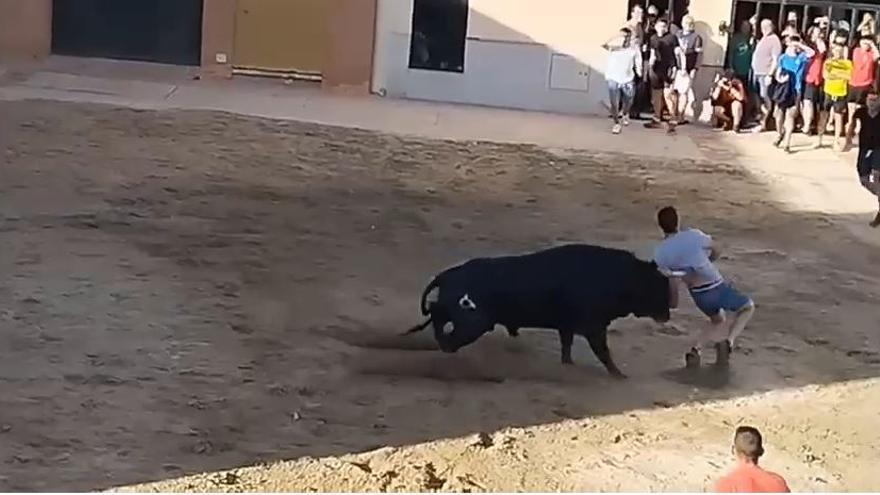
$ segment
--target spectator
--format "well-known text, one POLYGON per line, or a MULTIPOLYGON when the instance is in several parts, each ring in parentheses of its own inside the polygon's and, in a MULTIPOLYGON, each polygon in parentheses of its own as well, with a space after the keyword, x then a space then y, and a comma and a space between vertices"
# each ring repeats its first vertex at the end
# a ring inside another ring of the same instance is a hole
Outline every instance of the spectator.
POLYGON ((710 96, 713 107, 713 127, 719 127, 724 130, 731 130, 739 133, 744 112, 746 93, 742 80, 736 77, 735 72, 729 68, 716 82, 710 96))
POLYGON ((695 30, 695 21, 692 16, 688 15, 683 17, 682 22, 682 29, 677 35, 678 43, 684 57, 684 63, 683 67, 686 72, 686 78, 681 77, 682 87, 677 88, 679 93, 678 115, 684 117, 688 108, 693 104, 694 98, 692 85, 696 77, 697 70, 700 65, 703 51, 703 39, 695 30), (684 82, 687 81, 686 88, 684 82))
MULTIPOLYGON (((808 135, 812 134, 812 129, 816 112, 821 111, 824 99, 823 97, 824 93, 822 86, 823 82, 823 67, 827 50, 827 46, 822 33, 822 28, 818 25, 814 25, 809 32, 809 47, 814 50, 815 54, 811 59, 807 67, 805 79, 805 85, 803 103, 803 110, 804 132, 808 135)), ((824 132, 820 128, 819 132, 824 132)))
POLYGON ((629 125, 629 115, 635 90, 634 83, 636 77, 641 76, 642 64, 641 54, 638 47, 634 44, 633 35, 629 28, 623 27, 617 37, 602 46, 610 52, 607 66, 606 75, 609 93, 610 107, 614 122, 612 132, 618 135, 621 131, 621 115, 623 125, 629 125))
POLYGON ((848 85, 852 76, 853 68, 852 62, 845 58, 846 38, 836 37, 832 42, 830 54, 825 61, 823 68, 824 90, 824 101, 819 123, 819 132, 818 147, 822 147, 827 122, 832 118, 834 123, 834 137, 833 146, 834 150, 840 150, 839 142, 843 129, 843 114, 846 110, 848 85))
POLYGON ((728 56, 728 65, 733 71, 736 78, 742 81, 748 81, 751 68, 752 55, 755 47, 752 25, 749 21, 743 21, 740 26, 740 30, 732 35, 731 40, 731 45, 728 56))
MULTIPOLYGON (((638 73, 643 75, 645 73, 644 68, 645 53, 648 36, 644 8, 639 3, 633 6, 630 17, 625 26, 633 33, 633 46, 639 50, 643 64, 638 73)), ((645 109, 647 100, 651 97, 645 95, 651 91, 642 75, 637 75, 634 84, 635 93, 631 107, 629 117, 634 119, 639 118, 641 111, 645 109)))
POLYGON ((783 39, 793 36, 800 36, 799 27, 798 16, 797 11, 793 10, 787 14, 787 18, 785 26, 783 30, 782 35, 783 39))
POLYGON ((778 137, 774 144, 778 147, 784 143, 784 151, 791 153, 790 145, 793 132, 804 90, 804 74, 809 61, 815 54, 814 50, 804 44, 798 35, 790 35, 786 42, 786 51, 780 57, 777 70, 776 79, 777 85, 774 89, 775 117, 778 137))
MULTIPOLYGON (((669 22, 664 19, 658 19, 655 24, 655 33, 649 43, 649 71, 648 76, 651 83, 654 114, 652 121, 645 124, 646 128, 659 128, 662 124, 662 115, 665 102, 668 106, 669 113, 673 115, 677 112, 677 103, 673 89, 674 78, 678 69, 676 50, 678 45, 678 40, 674 35, 668 32, 669 22)), ((671 117, 667 127, 669 133, 675 133, 675 119, 671 117)))
POLYGON ((870 12, 864 12, 862 20, 856 30, 860 37, 869 37, 873 38, 876 34, 875 20, 873 16, 870 12))
POLYGON ((717 482, 714 491, 721 493, 789 493, 790 489, 784 479, 777 474, 763 469, 759 466, 759 460, 764 454, 761 434, 756 428, 748 426, 741 426, 736 429, 732 450, 733 454, 737 460, 737 464, 733 471, 717 482))
MULTIPOLYGON (((872 35, 860 35, 859 46, 854 49, 852 57, 853 68, 848 93, 848 111, 847 136, 853 135, 855 127, 854 113, 865 104, 867 95, 875 80, 875 70, 880 53, 875 43, 872 35)), ((850 148, 851 143, 848 138, 844 148, 850 148)))
POLYGON ((779 38, 774 32, 774 26, 772 21, 764 18, 761 22, 761 31, 763 36, 755 48, 752 60, 752 69, 755 85, 761 101, 761 122, 760 131, 766 131, 769 119, 773 113, 773 103, 770 97, 770 87, 777 68, 777 64, 782 52, 782 46, 779 38))
MULTIPOLYGON (((859 149, 857 163, 857 171, 861 184, 872 194, 878 198, 878 212, 869 225, 875 228, 880 226, 880 97, 873 87, 869 92, 866 99, 866 106, 859 108, 852 117, 860 122, 861 126, 859 134, 859 149)), ((848 135, 848 139, 851 143, 852 135, 848 135)))

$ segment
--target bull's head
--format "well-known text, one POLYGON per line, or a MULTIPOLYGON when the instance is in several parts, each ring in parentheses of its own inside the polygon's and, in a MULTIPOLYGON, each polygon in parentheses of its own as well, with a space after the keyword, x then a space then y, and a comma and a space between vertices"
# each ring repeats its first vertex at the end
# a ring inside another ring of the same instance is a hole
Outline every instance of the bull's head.
POLYGON ((639 280, 636 298, 634 302, 635 310, 633 314, 638 317, 649 317, 660 323, 668 322, 671 317, 670 313, 671 303, 671 290, 670 279, 681 276, 681 273, 667 271, 659 268, 654 261, 644 264, 639 280))
POLYGON ((488 314, 479 304, 475 297, 468 293, 458 294, 445 294, 436 289, 427 296, 432 308, 432 321, 436 341, 443 352, 452 353, 465 346, 469 345, 494 328, 494 322, 489 319, 488 314))

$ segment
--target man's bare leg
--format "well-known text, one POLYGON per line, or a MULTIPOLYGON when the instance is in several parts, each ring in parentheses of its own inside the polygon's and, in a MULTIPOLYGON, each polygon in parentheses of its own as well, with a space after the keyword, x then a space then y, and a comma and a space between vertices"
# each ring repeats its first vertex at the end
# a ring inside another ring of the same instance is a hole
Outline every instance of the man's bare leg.
POLYGON ((687 353, 685 358, 687 367, 692 368, 699 367, 701 362, 701 353, 705 348, 726 339, 725 338, 725 316, 723 310, 717 314, 710 317, 709 325, 702 328, 689 352, 687 353))
POLYGON ((811 131, 812 126, 815 114, 815 103, 811 100, 805 100, 803 103, 803 113, 804 131, 805 135, 809 136, 811 131))
POLYGON ((744 113, 744 108, 743 103, 738 101, 734 101, 731 105, 731 111, 733 118, 733 132, 739 132, 742 120, 744 113))
POLYGON ((850 136, 854 135, 857 120, 854 117, 855 112, 858 110, 859 106, 857 103, 848 103, 847 106, 848 114, 847 119, 845 139, 844 145, 844 149, 849 149, 852 144, 850 136))
POLYGON ((798 107, 795 105, 785 111, 784 134, 784 145, 783 149, 790 154, 791 150, 790 147, 796 119, 798 115, 798 107))
POLYGON ((667 128, 668 132, 671 134, 675 132, 675 128, 678 123, 679 116, 678 107, 679 97, 678 93, 671 88, 667 88, 664 92, 665 99, 669 109, 670 117, 667 128))
POLYGON ((716 106, 715 105, 713 115, 713 127, 719 127, 723 130, 726 130, 727 125, 732 123, 731 119, 727 117, 724 107, 716 106))
POLYGON ((755 306, 753 301, 749 300, 749 302, 735 313, 729 330, 727 339, 732 349, 735 344, 735 340, 739 337, 754 314, 755 306))
POLYGON ((823 140, 825 135, 827 131, 826 129, 831 117, 829 112, 821 111, 819 115, 817 130, 818 137, 817 148, 821 148, 823 145, 823 140))
POLYGON ((875 170, 869 175, 864 177, 860 177, 860 181, 863 186, 864 187, 878 198, 878 212, 873 220, 868 224, 873 228, 880 227, 880 172, 875 170))
POLYGON ((777 138, 774 142, 774 146, 779 147, 784 139, 785 131, 785 120, 787 112, 783 110, 777 106, 774 110, 773 116, 774 116, 776 130, 777 134, 777 138))
POLYGON ((834 112, 834 133, 833 148, 835 151, 839 151, 842 149, 840 143, 840 139, 842 136, 844 122, 843 121, 843 115, 838 112, 834 112))

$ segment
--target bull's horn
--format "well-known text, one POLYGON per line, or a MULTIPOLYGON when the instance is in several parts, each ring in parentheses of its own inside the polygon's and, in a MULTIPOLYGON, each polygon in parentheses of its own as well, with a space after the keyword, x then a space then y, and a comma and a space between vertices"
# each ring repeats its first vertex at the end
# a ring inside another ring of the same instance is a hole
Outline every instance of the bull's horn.
POLYGON ((427 294, 426 298, 426 302, 431 303, 435 303, 439 301, 439 287, 435 287, 427 294))

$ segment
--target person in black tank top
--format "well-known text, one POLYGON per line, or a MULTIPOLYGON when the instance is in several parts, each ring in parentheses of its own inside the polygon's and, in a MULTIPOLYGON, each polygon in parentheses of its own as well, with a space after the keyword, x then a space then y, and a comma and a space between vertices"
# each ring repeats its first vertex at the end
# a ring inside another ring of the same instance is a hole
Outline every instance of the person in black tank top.
MULTIPOLYGON (((853 113, 853 118, 858 120, 862 126, 859 132, 859 149, 857 163, 857 170, 861 184, 870 192, 878 198, 878 212, 875 217, 870 223, 871 228, 880 226, 880 98, 876 89, 872 87, 867 94, 866 105, 859 108, 853 113)), ((853 133, 851 130, 847 136, 850 141, 853 133)))

